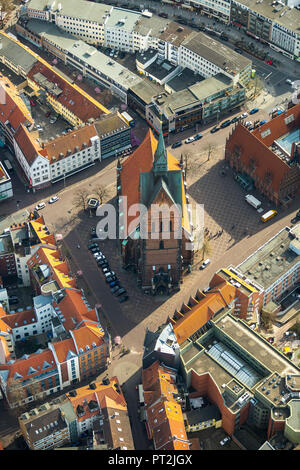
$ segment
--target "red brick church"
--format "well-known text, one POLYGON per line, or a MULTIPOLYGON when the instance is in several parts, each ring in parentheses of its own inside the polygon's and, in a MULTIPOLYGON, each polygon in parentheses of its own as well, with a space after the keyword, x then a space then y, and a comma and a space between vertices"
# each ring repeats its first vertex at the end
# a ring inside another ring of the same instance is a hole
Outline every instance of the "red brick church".
POLYGON ((137 273, 137 283, 146 292, 154 294, 168 294, 180 287, 184 271, 192 265, 194 252, 193 237, 193 226, 187 209, 188 197, 186 193, 183 160, 179 162, 166 150, 162 133, 160 133, 158 141, 154 137, 150 129, 144 140, 135 152, 122 164, 118 160, 117 171, 118 223, 120 248, 124 268, 133 268, 137 273), (139 217, 139 212, 134 211, 134 204, 142 204, 144 209, 144 218, 139 217), (168 208, 165 213, 162 208, 168 208), (158 207, 158 211, 153 210, 158 207))

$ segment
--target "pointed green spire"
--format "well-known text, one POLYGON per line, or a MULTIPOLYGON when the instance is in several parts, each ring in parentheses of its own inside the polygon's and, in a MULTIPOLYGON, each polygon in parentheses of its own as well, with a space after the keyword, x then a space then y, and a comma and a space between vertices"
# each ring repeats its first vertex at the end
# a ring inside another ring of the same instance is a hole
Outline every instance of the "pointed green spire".
POLYGON ((159 136, 157 147, 154 155, 153 170, 156 173, 164 173, 168 171, 168 164, 167 153, 163 136, 162 127, 162 123, 161 121, 161 126, 159 136))

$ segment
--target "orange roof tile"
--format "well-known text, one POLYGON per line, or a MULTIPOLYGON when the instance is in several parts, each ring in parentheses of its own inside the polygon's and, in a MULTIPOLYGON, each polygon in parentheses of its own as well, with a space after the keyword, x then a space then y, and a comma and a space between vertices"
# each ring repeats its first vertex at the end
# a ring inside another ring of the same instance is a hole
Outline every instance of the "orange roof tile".
POLYGON ((51 343, 55 351, 59 363, 61 363, 65 362, 69 351, 77 355, 77 352, 72 338, 71 338, 60 341, 51 343))
POLYGON ((53 354, 50 349, 45 349, 43 352, 31 354, 28 358, 21 358, 16 360, 11 364, 0 365, 0 369, 4 369, 9 370, 8 382, 10 383, 14 381, 21 381, 25 379, 34 378, 35 376, 40 374, 45 361, 51 366, 45 369, 45 370, 49 371, 55 369, 56 365, 53 354), (31 366, 36 372, 29 374, 31 366), (20 378, 15 377, 15 373, 20 374, 20 378))
POLYGON ((215 288, 213 292, 208 292, 202 300, 196 305, 192 307, 190 311, 183 315, 183 317, 173 323, 173 330, 177 338, 178 344, 181 344, 208 321, 217 312, 228 304, 234 299, 236 288, 227 282, 223 282, 218 288, 215 288))
POLYGON ((79 421, 84 421, 89 418, 100 413, 100 409, 91 412, 86 404, 87 403, 92 400, 97 401, 101 408, 112 405, 117 408, 123 409, 127 408, 126 402, 122 392, 120 393, 116 392, 115 385, 119 385, 118 379, 116 377, 112 377, 109 384, 105 385, 101 382, 95 382, 96 388, 92 390, 88 385, 81 387, 76 389, 77 395, 74 397, 70 396, 70 394, 65 394, 72 404, 75 414, 78 404, 84 408, 85 412, 83 416, 78 418, 79 421), (109 402, 106 402, 106 398, 109 398, 109 402))

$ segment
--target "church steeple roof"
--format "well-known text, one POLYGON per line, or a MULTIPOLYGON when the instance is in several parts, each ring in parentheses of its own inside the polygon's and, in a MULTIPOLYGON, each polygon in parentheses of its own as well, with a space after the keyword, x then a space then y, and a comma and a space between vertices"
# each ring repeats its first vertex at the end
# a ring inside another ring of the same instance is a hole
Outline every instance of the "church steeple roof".
POLYGON ((153 168, 153 172, 155 173, 159 173, 159 174, 168 172, 168 163, 167 152, 165 146, 162 130, 162 126, 161 125, 159 136, 157 147, 154 155, 153 168))

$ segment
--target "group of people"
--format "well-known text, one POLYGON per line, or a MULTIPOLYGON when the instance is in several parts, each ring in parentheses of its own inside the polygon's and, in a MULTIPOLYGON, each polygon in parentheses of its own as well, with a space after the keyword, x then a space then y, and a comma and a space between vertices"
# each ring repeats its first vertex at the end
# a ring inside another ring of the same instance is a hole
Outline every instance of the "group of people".
POLYGON ((207 228, 206 227, 204 232, 205 234, 208 238, 210 241, 213 238, 217 238, 223 234, 224 230, 225 229, 220 230, 213 235, 211 231, 207 228))

